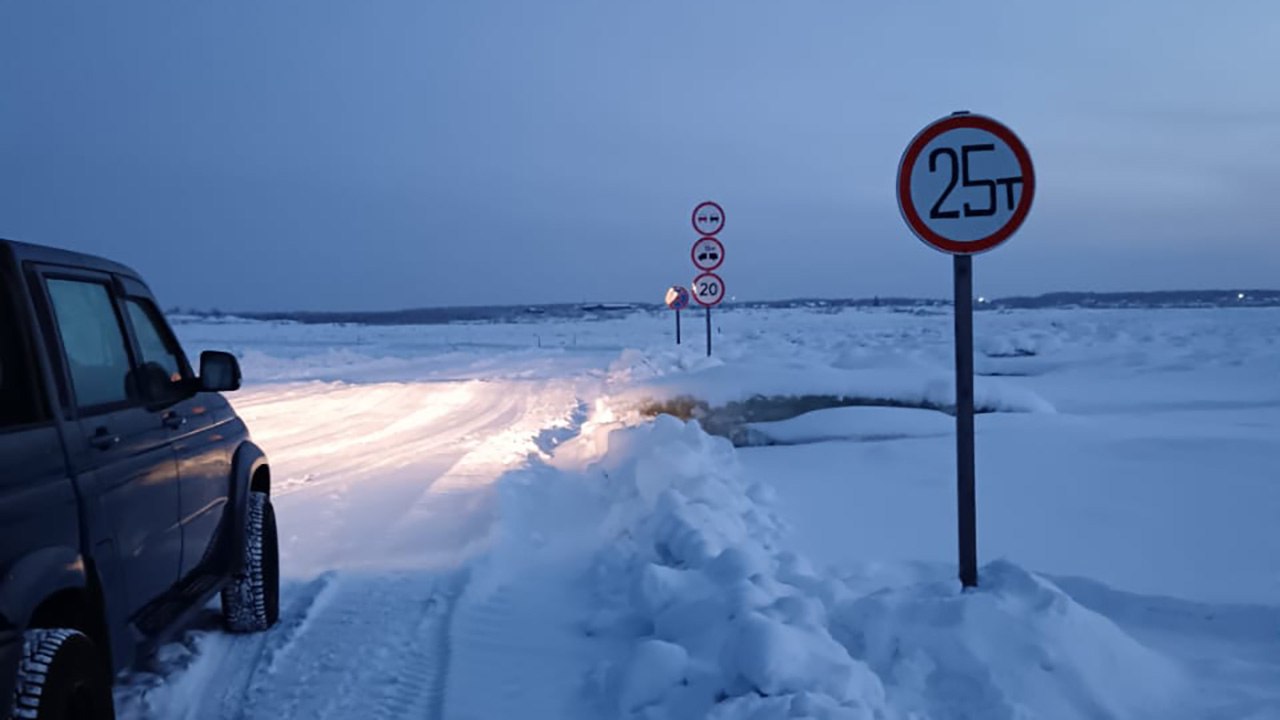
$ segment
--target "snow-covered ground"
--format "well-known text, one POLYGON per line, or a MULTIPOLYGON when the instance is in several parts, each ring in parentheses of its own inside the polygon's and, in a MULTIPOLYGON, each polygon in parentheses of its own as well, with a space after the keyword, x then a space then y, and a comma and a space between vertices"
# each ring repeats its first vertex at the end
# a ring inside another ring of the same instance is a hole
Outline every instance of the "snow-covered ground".
POLYGON ((283 323, 184 321, 177 327, 189 351, 226 348, 240 355, 248 385, 230 397, 273 462, 285 584, 281 625, 262 636, 232 637, 217 631, 215 613, 123 683, 116 699, 124 719, 329 718, 1276 718, 1280 711, 1280 309, 984 312, 977 316, 979 551, 983 563, 979 590, 962 594, 956 579, 950 315, 878 310, 718 312, 715 358, 703 357, 700 332, 682 349, 672 346, 671 317, 640 314, 591 321, 410 327, 306 326, 283 323))

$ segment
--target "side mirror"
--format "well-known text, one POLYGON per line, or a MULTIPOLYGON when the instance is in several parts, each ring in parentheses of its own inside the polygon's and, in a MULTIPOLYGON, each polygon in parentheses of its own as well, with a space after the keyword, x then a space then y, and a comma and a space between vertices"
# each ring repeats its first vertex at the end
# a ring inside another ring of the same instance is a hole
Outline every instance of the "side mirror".
POLYGON ((219 392, 234 391, 240 389, 242 376, 238 362, 235 356, 229 353, 218 351, 203 351, 200 357, 200 366, 199 389, 206 392, 219 392))
POLYGON ((162 366, 154 362, 148 362, 127 374, 128 391, 129 397, 144 400, 150 408, 164 407, 178 401, 193 392, 189 384, 175 382, 162 366))

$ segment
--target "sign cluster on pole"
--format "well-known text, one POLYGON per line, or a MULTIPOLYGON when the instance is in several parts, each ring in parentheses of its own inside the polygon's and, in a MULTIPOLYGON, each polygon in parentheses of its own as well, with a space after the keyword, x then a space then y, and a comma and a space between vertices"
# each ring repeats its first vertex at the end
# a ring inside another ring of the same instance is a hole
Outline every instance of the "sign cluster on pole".
POLYGON ((721 303, 725 294, 724 281, 714 271, 720 268, 725 258, 724 244, 717 237, 725 225, 725 215, 722 207, 715 202, 705 201, 696 206, 692 215, 692 223, 695 230, 700 236, 691 249, 691 258, 695 267, 702 272, 694 278, 692 286, 693 299, 706 310, 706 352, 710 357, 712 348, 711 308, 721 303))
POLYGON ((910 142, 901 159, 897 180, 897 196, 902 216, 913 233, 930 247, 953 256, 954 277, 959 575, 964 588, 977 586, 976 513, 973 374, 972 256, 1002 245, 1022 224, 1029 213, 1035 189, 1034 171, 1027 148, 1009 128, 991 118, 960 111, 928 125, 910 142))

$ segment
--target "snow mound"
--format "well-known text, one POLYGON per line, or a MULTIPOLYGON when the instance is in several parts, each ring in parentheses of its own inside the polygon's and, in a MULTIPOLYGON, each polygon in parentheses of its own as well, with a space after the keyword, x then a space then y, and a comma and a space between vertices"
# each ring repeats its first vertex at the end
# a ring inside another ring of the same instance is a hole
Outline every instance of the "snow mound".
POLYGON ((739 479, 733 447, 725 440, 707 435, 698 425, 662 415, 651 424, 613 432, 607 453, 593 470, 605 478, 610 510, 604 521, 606 543, 593 568, 597 612, 588 624, 593 635, 610 637, 624 649, 625 658, 603 670, 599 691, 610 716, 654 718, 873 718, 884 714, 884 691, 878 678, 828 633, 826 606, 819 597, 822 582, 795 557, 777 550, 780 525, 769 509, 773 497, 763 485, 748 486, 739 479))
POLYGON ((982 355, 992 358, 1007 358, 1032 357, 1056 351, 1061 348, 1061 340, 1056 336, 1039 329, 1024 329, 985 336, 979 343, 979 348, 982 355))
POLYGON ((1108 619, 1080 605, 1049 581, 1002 560, 982 568, 980 589, 962 593, 957 582, 940 582, 879 592, 845 604, 836 611, 835 631, 853 655, 864 659, 885 679, 890 705, 904 712, 941 720, 947 718, 1140 718, 1169 716, 1185 679, 1173 663, 1131 638, 1108 619))
MULTIPOLYGON (((787 364, 723 364, 660 376, 638 384, 633 393, 639 402, 661 402, 687 398, 707 407, 715 408, 762 398, 832 397, 853 400, 862 405, 888 405, 940 409, 955 406, 954 373, 941 369, 886 367, 844 368, 803 363, 787 364)), ((978 377, 975 381, 975 406, 979 411, 1054 413, 1054 406, 1031 390, 1000 378, 978 377)))
POLYGON ((846 407, 814 411, 786 420, 768 423, 753 423, 749 427, 759 444, 798 444, 840 440, 866 441, 904 438, 944 436, 954 431, 955 419, 951 416, 935 411, 904 408, 880 407, 846 407))

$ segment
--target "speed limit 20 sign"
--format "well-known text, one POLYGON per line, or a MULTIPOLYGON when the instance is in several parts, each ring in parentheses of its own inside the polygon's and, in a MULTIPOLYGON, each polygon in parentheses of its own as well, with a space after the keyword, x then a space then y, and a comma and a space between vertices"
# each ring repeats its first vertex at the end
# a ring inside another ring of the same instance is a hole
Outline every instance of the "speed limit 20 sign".
POLYGON ((943 252, 958 255, 979 254, 1000 245, 1014 233, 1027 217, 1035 191, 1035 178, 1030 155, 1020 139, 1006 126, 988 117, 959 112, 930 124, 913 139, 902 156, 898 172, 897 193, 901 212, 909 228, 925 243, 943 252))
POLYGON ((696 277, 693 282, 693 293, 694 299, 698 304, 709 308, 720 304, 723 299, 725 290, 723 280, 714 273, 706 272, 696 277))

